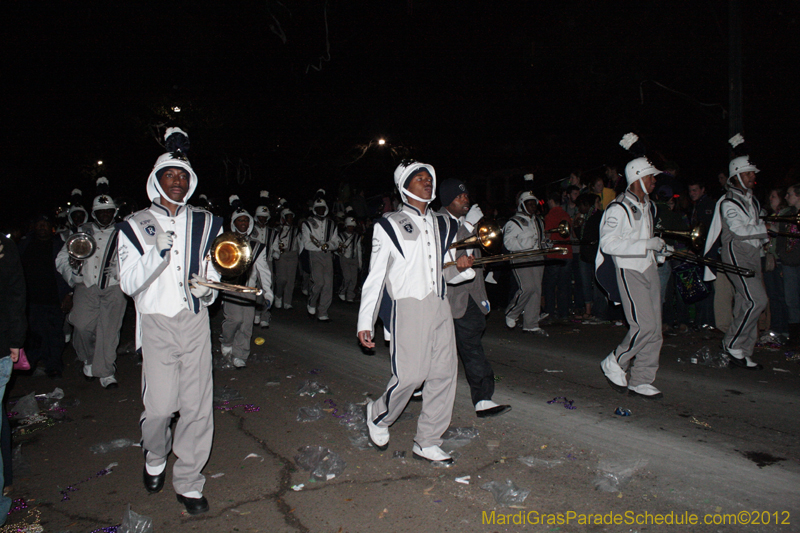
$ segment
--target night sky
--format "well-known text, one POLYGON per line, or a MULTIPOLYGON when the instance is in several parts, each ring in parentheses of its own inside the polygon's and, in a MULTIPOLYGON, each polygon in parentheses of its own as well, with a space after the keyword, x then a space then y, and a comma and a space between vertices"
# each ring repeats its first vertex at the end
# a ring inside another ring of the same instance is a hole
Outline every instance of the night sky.
MULTIPOLYGON (((260 2, 35 2, 10 0, 2 3, 2 180, 7 208, 0 220, 3 226, 66 202, 71 188, 81 187, 91 199, 97 160, 102 160, 114 194, 131 196, 144 205, 144 182, 161 148, 153 136, 158 127, 177 125, 188 131, 193 146, 190 157, 201 182, 197 192, 220 197, 235 193, 251 198, 262 188, 300 202, 320 186, 332 191, 344 180, 373 194, 392 188, 391 172, 401 154, 435 164, 439 176, 470 180, 487 175, 535 171, 538 183, 560 179, 574 169, 597 172, 603 163, 627 161, 617 142, 629 130, 644 138, 654 161, 677 160, 684 175, 713 179, 728 163, 728 4, 722 0, 622 2, 574 1, 550 2, 394 0, 374 1, 269 0, 260 2), (253 178, 239 185, 233 176, 238 162, 253 178), (386 137, 387 147, 369 144, 386 137)), ((800 3, 793 0, 743 0, 743 127, 763 184, 800 180, 797 158, 800 90, 798 75, 800 3)))

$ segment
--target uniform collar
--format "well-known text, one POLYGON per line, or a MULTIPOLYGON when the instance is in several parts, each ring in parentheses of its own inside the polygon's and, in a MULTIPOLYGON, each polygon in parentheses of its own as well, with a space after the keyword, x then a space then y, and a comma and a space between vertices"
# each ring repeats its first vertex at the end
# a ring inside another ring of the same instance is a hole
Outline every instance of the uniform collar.
POLYGON ((404 203, 401 210, 408 213, 421 217, 425 217, 430 210, 429 206, 426 210, 426 212, 424 215, 421 211, 414 207, 408 204, 404 203))
POLYGON ((649 197, 646 193, 644 196, 644 202, 640 201, 636 194, 629 190, 625 190, 625 196, 631 201, 641 206, 648 206, 650 203, 649 197))
MULTIPOLYGON (((165 216, 169 217, 173 216, 167 208, 161 205, 160 198, 158 198, 152 201, 151 206, 157 209, 154 211, 165 216)), ((178 206, 178 207, 174 216, 176 217, 179 216, 186 206, 178 206)))

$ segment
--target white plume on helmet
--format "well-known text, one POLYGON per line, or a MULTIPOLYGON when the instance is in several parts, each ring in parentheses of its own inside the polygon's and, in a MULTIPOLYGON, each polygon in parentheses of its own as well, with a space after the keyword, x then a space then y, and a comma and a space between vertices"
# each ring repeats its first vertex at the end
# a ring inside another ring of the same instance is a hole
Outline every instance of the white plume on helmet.
POLYGON ((317 198, 319 199, 315 200, 312 206, 312 212, 313 210, 315 216, 319 216, 321 215, 316 215, 316 208, 319 207, 324 207, 325 209, 324 213, 320 217, 322 218, 326 217, 329 211, 327 204, 325 200, 321 198, 317 198))
POLYGON ((432 165, 427 164, 416 161, 403 161, 396 169, 394 173, 394 181, 397 188, 404 203, 408 203, 407 199, 410 198, 421 202, 428 203, 432 202, 436 197, 437 184, 435 171, 432 165), (424 199, 412 194, 404 187, 407 179, 424 170, 428 172, 432 178, 432 194, 430 199, 424 199))
POLYGON ((538 198, 534 195, 532 191, 524 191, 519 194, 517 203, 517 207, 518 211, 525 213, 532 216, 536 213, 529 213, 525 207, 525 202, 529 200, 534 200, 538 205, 539 201, 538 198))
MULTIPOLYGON (((161 197, 169 198, 161 188, 157 174, 160 170, 172 167, 180 168, 187 172, 189 179, 189 187, 186 196, 179 202, 170 201, 178 205, 183 206, 193 194, 197 186, 198 179, 188 160, 185 153, 181 150, 164 153, 157 160, 148 178, 147 185, 147 193, 150 200, 154 201, 161 197)), ((188 145, 188 135, 181 128, 171 127, 166 130, 164 138, 169 150, 172 143, 169 137, 176 135, 185 138, 188 145)), ((176 141, 177 137, 171 140, 176 141)))

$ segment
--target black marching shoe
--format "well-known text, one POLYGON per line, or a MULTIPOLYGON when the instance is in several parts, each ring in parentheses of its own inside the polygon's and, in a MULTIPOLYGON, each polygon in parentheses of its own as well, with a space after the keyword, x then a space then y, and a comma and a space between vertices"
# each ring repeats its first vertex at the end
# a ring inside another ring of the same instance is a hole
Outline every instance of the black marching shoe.
POLYGON ((209 511, 209 505, 207 500, 203 495, 199 498, 192 498, 186 497, 180 494, 176 494, 178 502, 184 505, 187 512, 191 515, 197 515, 209 511))
POLYGON ((145 466, 143 472, 143 479, 144 485, 148 493, 153 494, 160 492, 163 488, 165 480, 166 472, 166 467, 160 474, 156 475, 149 475, 145 466))

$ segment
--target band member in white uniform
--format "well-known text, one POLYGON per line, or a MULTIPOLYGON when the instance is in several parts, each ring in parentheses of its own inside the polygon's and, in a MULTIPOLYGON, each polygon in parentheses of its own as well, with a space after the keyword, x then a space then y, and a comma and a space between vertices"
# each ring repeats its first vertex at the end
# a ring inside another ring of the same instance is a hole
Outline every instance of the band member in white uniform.
POLYGON ((385 450, 389 441, 389 428, 402 413, 414 391, 424 384, 422 408, 413 447, 413 456, 418 459, 449 464, 453 462, 452 457, 440 448, 442 435, 450 423, 456 387, 457 363, 453 320, 446 294, 446 282, 471 279, 475 274, 471 267, 473 259, 467 256, 459 257, 457 267, 443 268, 445 253, 455 237, 458 227, 451 218, 434 213, 427 205, 435 198, 435 171, 431 165, 405 160, 395 169, 394 180, 403 201, 402 208, 378 220, 374 228, 369 275, 364 283, 357 327, 359 341, 365 348, 374 348, 374 325, 379 313, 384 324, 391 332, 391 364, 392 374, 384 394, 377 400, 368 402, 366 409, 368 432, 373 445, 380 450, 385 450))
MULTIPOLYGON (((222 295, 224 317, 221 336, 221 352, 223 356, 229 357, 233 366, 239 369, 245 368, 250 352, 252 335, 256 310, 256 294, 227 292, 222 295)), ((256 240, 249 240, 253 259, 248 269, 231 283, 239 285, 262 287, 265 307, 268 311, 272 298, 271 283, 271 273, 267 259, 269 255, 266 246, 256 240)), ((249 213, 242 208, 238 196, 234 195, 230 199, 236 210, 231 216, 231 231, 245 238, 252 233, 254 222, 249 213)))
MULTIPOLYGON (((519 316, 523 315, 523 332, 546 337, 548 332, 539 327, 539 321, 547 316, 541 314, 542 281, 544 270, 543 265, 512 268, 518 289, 506 308, 505 315, 506 326, 511 329, 516 327, 519 316)), ((544 232, 544 223, 537 214, 538 200, 529 190, 519 194, 517 205, 517 213, 509 219, 504 228, 504 246, 512 253, 516 252, 549 248, 549 240, 544 232)), ((511 259, 512 264, 523 264, 532 262, 530 258, 511 259)))
POLYGON ((275 272, 274 306, 278 308, 291 309, 299 258, 302 244, 302 237, 297 227, 293 224, 294 214, 289 208, 283 208, 280 214, 280 225, 277 229, 275 238, 272 247, 272 255, 274 262, 275 272))
MULTIPOLYGON (((270 250, 275 237, 275 230, 267 225, 271 217, 270 209, 267 205, 269 197, 268 191, 262 190, 259 197, 259 204, 255 212, 254 225, 249 238, 265 246, 267 250, 270 250)), ((263 328, 268 328, 271 320, 271 313, 262 294, 256 297, 256 307, 253 322, 263 328)), ((271 253, 268 253, 267 260, 270 272, 274 272, 272 257, 271 253)), ((274 285, 268 288, 272 292, 274 285)))
POLYGON ((141 417, 142 447, 145 455, 144 484, 147 492, 154 493, 163 489, 168 456, 172 450, 177 457, 173 467, 173 485, 178 499, 191 515, 208 511, 209 505, 202 493, 205 479, 201 472, 210 455, 214 430, 211 338, 207 308, 214 301, 217 291, 196 282, 219 281, 219 276, 207 259, 212 241, 222 231, 222 219, 186 203, 197 187, 197 177, 185 155, 188 148, 188 137, 179 128, 168 128, 165 137, 168 152, 159 157, 147 181, 147 193, 152 202, 150 207, 134 214, 119 225, 118 247, 121 289, 134 298, 137 312, 137 347, 142 353, 142 397, 145 409, 141 417), (172 433, 171 424, 176 411, 180 414, 172 433))
POLYGON ((56 260, 57 268, 69 285, 74 286, 73 305, 67 320, 74 326, 73 345, 79 358, 83 363, 83 374, 88 379, 98 378, 104 388, 116 388, 115 365, 120 332, 127 304, 126 298, 119 286, 117 251, 118 231, 115 226, 116 206, 113 199, 107 194, 108 182, 107 178, 99 178, 97 182, 100 193, 93 201, 92 212, 93 221, 80 226, 77 232, 85 232, 93 238, 97 246, 93 255, 84 261, 71 260, 65 243, 56 260))
MULTIPOLYGON (((601 367, 610 385, 619 392, 651 399, 659 399, 664 396, 653 384, 658 369, 662 336, 661 301, 656 251, 666 251, 666 243, 654 235, 655 206, 648 197, 655 187, 656 175, 661 172, 645 157, 639 157, 628 163, 625 170, 628 189, 609 204, 601 220, 599 245, 596 261, 596 276, 612 302, 621 302, 630 329, 618 347, 602 361, 601 367)), ((636 141, 626 135, 623 139, 623 146, 627 149, 636 141)))
MULTIPOLYGON (((763 283, 761 265, 762 245, 769 241, 766 225, 760 218, 760 206, 752 191, 756 180, 755 174, 760 171, 745 154, 739 156, 730 161, 726 194, 717 202, 712 222, 706 240, 705 255, 713 255, 721 245, 721 258, 723 262, 753 270, 756 276, 748 277, 731 273, 726 274, 734 288, 734 298, 733 319, 723 339, 723 348, 730 357, 730 366, 756 370, 764 369, 762 365, 754 362, 751 358, 758 335, 758 319, 769 303, 763 283)), ((739 134, 729 140, 736 153, 746 152, 744 140, 739 134)), ((709 281, 715 279, 715 274, 707 267, 704 280, 709 281)))
POLYGON ((324 199, 320 198, 313 203, 313 214, 302 225, 302 240, 303 248, 309 252, 309 258, 311 274, 311 285, 307 307, 309 315, 316 316, 319 321, 326 322, 330 321, 328 310, 332 302, 333 290, 333 253, 338 247, 341 241, 334 221, 327 217, 328 211, 327 203, 324 199))
POLYGON ((345 229, 341 237, 341 242, 337 251, 342 272, 343 278, 342 284, 338 294, 339 298, 343 301, 354 302, 356 291, 358 284, 359 272, 362 266, 362 237, 356 230, 357 223, 353 217, 347 217, 344 222, 345 229))

